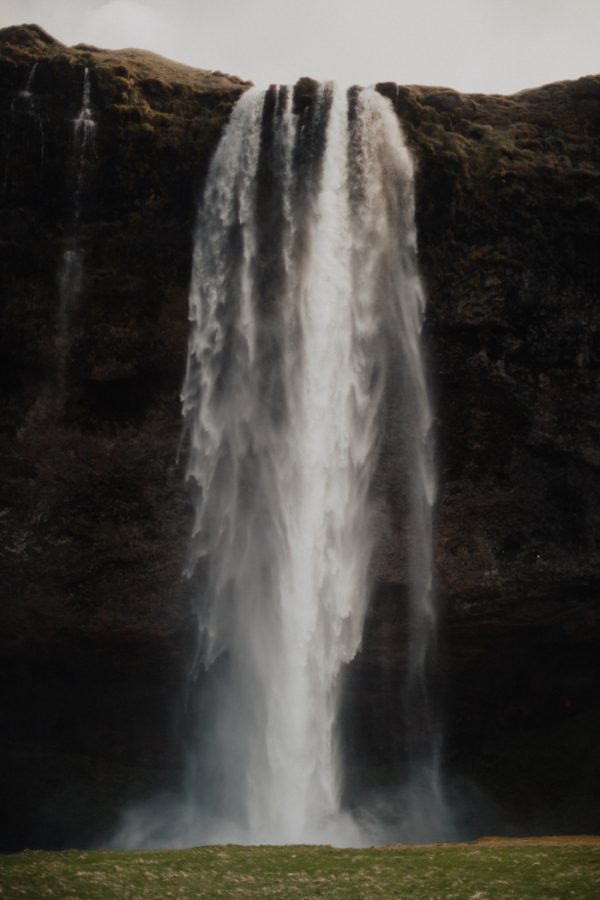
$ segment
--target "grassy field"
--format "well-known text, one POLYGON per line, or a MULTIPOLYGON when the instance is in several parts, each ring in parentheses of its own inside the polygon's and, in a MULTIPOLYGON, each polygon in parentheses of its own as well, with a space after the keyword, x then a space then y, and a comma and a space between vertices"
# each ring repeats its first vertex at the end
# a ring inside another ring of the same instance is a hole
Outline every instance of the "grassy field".
POLYGON ((174 898, 263 897, 294 898, 422 898, 428 900, 494 900, 498 898, 584 898, 590 900, 600 897, 600 837, 514 840, 488 839, 469 844, 346 850, 307 846, 267 847, 218 846, 179 851, 98 852, 69 851, 60 853, 33 851, 0 857, 0 897, 4 898, 23 897, 39 900, 46 897, 83 900, 99 898, 174 898))

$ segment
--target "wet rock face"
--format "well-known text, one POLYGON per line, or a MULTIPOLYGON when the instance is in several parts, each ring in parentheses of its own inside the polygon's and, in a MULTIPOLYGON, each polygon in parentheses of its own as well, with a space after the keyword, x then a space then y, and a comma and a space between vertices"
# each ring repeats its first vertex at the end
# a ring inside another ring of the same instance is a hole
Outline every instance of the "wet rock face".
MULTIPOLYGON (((191 519, 177 451, 181 436, 179 395, 187 343, 187 298, 195 208, 208 162, 230 110, 247 84, 233 77, 191 69, 139 51, 109 52, 86 46, 65 48, 33 25, 0 31, 0 279, 0 449, 4 474, 0 486, 0 644, 6 724, 2 770, 15 814, 5 825, 2 846, 75 844, 99 839, 123 803, 175 778, 189 632, 189 586, 180 576, 191 519), (74 172, 73 121, 80 109, 84 68, 89 67, 96 128, 94 153, 85 162, 79 241, 84 254, 83 287, 67 328, 66 403, 57 406, 56 342, 59 263, 67 244, 74 172), (30 100, 22 95, 35 62, 30 100)), ((593 686, 598 680, 600 501, 600 305, 600 78, 589 78, 505 97, 468 96, 441 89, 379 85, 398 110, 418 165, 417 208, 421 264, 428 291, 427 337, 435 398, 439 477, 435 556, 442 625, 438 682, 445 710, 446 754, 451 771, 471 775, 503 808, 504 822, 525 828, 598 828, 591 805, 600 716, 593 686)), ((374 568, 377 585, 361 654, 348 675, 346 726, 351 766, 370 775, 390 771, 405 739, 396 732, 405 661, 403 492, 394 440, 396 410, 392 378, 381 460, 374 488, 383 508, 374 568)), ((299 109, 312 101, 315 83, 305 78, 294 92, 299 109)))
POLYGON ((0 260, 3 290, 1 341, 3 391, 1 421, 5 470, 2 525, 6 568, 18 585, 2 606, 5 640, 54 638, 58 633, 166 633, 180 626, 181 612, 173 597, 179 590, 180 558, 188 529, 181 471, 176 462, 179 431, 178 392, 185 362, 191 238, 198 194, 213 147, 232 106, 245 86, 236 79, 201 72, 135 51, 115 55, 86 48, 71 51, 34 28, 7 29, 0 35, 0 113, 4 143, 0 260), (84 255, 82 295, 68 322, 65 409, 56 410, 58 273, 69 236, 75 176, 73 124, 81 106, 84 68, 90 71, 92 107, 97 124, 94 145, 84 162, 78 244, 84 255), (20 96, 36 62, 31 88, 33 105, 25 109, 20 96), (131 590, 133 571, 144 579, 145 588, 131 590))
POLYGON ((191 241, 199 190, 214 146, 233 104, 247 85, 234 78, 195 70, 135 50, 116 55, 88 48, 68 49, 33 27, 0 31, 0 132, 3 136, 0 191, 1 365, 0 451, 3 468, 0 505, 0 625, 3 665, 3 709, 7 710, 3 773, 14 813, 1 838, 5 846, 88 841, 106 828, 105 808, 114 811, 141 780, 157 778, 174 765, 173 717, 177 715, 189 605, 181 570, 190 524, 182 467, 177 460, 181 432, 179 392, 185 366, 191 241), (66 328, 65 405, 59 402, 56 343, 59 303, 58 273, 69 238, 75 178, 74 121, 81 107, 84 70, 89 67, 92 105, 96 125, 94 151, 85 159, 78 244, 84 255, 82 291, 66 328), (35 62, 31 105, 21 98, 35 62), (24 777, 13 777, 21 759, 28 760, 24 777))
MULTIPOLYGON (((598 827, 597 813, 584 798, 599 785, 593 762, 600 718, 593 685, 598 683, 600 488, 600 260, 595 250, 600 236, 600 78, 592 77, 505 97, 464 96, 448 90, 379 86, 395 104, 418 162, 417 213, 421 265, 428 291, 427 331, 435 399, 439 492, 435 520, 436 580, 442 618, 437 689, 442 699, 447 765, 484 787, 499 806, 490 828, 565 830, 598 827)), ((403 580, 395 565, 401 557, 390 542, 383 581, 358 666, 364 669, 366 721, 371 723, 369 739, 383 748, 394 745, 385 731, 395 719, 389 698, 402 688, 402 653, 387 661, 385 692, 375 686, 384 678, 379 661, 383 647, 400 647, 404 624, 397 603, 403 580), (376 722, 387 723, 378 737, 376 722)), ((385 440, 382 469, 388 494, 394 471, 393 440, 385 440)), ((359 725, 353 734, 364 758, 359 725)))

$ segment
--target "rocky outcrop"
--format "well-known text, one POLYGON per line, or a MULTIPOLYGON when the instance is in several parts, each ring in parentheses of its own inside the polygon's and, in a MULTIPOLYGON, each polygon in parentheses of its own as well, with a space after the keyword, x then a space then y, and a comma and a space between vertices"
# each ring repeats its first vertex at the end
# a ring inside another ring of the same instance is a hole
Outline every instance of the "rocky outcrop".
MULTIPOLYGON (((5 728, 3 777, 14 814, 5 824, 4 847, 91 842, 112 825, 119 806, 176 777, 178 717, 182 715, 185 649, 190 637, 189 590, 180 573, 191 519, 177 451, 181 435, 179 395, 187 343, 187 297, 195 206, 211 154, 233 105, 248 83, 219 73, 196 70, 135 50, 109 52, 86 46, 66 48, 33 25, 0 31, 0 118, 3 138, 0 207, 1 348, 0 625, 5 728), (86 163, 80 238, 85 257, 82 297, 69 322, 65 370, 66 402, 57 405, 56 347, 59 263, 67 241, 74 170, 73 131, 86 66, 89 70, 97 128, 94 154, 86 163), (32 105, 18 99, 36 62, 32 105)), ((591 77, 505 97, 460 94, 444 89, 379 85, 400 114, 418 165, 417 202, 421 263, 428 291, 427 339, 435 394, 439 492, 436 516, 436 577, 442 621, 438 686, 444 697, 447 766, 456 777, 467 775, 503 809, 503 828, 599 828, 593 803, 600 712, 597 700, 600 567, 600 305, 600 78, 591 77)), ((402 737, 396 730, 405 656, 403 490, 396 471, 393 382, 376 489, 385 512, 374 566, 377 585, 362 651, 349 675, 345 717, 350 766, 360 784, 390 774, 402 737)), ((309 103, 314 84, 305 78, 296 89, 296 103, 309 103)))

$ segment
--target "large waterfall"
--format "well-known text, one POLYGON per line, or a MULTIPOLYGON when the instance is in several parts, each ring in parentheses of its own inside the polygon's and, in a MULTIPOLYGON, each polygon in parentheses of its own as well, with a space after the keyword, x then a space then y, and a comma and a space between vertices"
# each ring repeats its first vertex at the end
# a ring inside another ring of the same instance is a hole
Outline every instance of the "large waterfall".
MULTIPOLYGON (((310 97, 286 87, 247 91, 235 106, 209 170, 195 236, 190 306, 191 333, 182 402, 189 449, 187 472, 195 513, 186 573, 197 599, 198 642, 189 677, 189 709, 192 719, 184 800, 145 816, 133 815, 116 843, 124 845, 215 842, 360 844, 370 839, 359 821, 344 810, 337 724, 342 671, 359 650, 370 593, 370 563, 378 519, 372 481, 379 453, 384 396, 396 391, 404 423, 402 440, 406 472, 405 509, 411 638, 406 694, 396 702, 431 730, 426 665, 435 627, 431 589, 431 516, 434 488, 429 436, 431 424, 420 338, 424 300, 416 266, 412 163, 392 104, 373 89, 342 91, 326 84, 310 97)), ((432 773, 433 747, 426 752, 425 768, 432 773)))

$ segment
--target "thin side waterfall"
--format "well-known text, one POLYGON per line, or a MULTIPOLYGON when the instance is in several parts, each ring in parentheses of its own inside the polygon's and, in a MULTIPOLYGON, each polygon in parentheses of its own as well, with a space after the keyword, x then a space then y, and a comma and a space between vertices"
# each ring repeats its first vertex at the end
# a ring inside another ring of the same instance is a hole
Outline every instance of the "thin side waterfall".
POLYGON ((83 190, 86 166, 94 147, 96 123, 93 117, 93 108, 91 102, 91 89, 89 69, 84 69, 82 105, 73 125, 73 168, 74 178, 72 212, 67 234, 67 245, 64 251, 58 277, 59 303, 56 342, 58 365, 58 390, 59 402, 64 402, 66 358, 68 349, 68 333, 70 318, 79 300, 82 285, 84 254, 80 241, 83 190))
POLYGON ((30 106, 34 103, 33 96, 33 86, 38 66, 38 62, 35 62, 32 67, 28 76, 24 89, 20 92, 20 96, 26 99, 30 106))
POLYGON ((431 418, 420 339, 424 301, 416 264, 412 163, 390 102, 372 89, 341 91, 327 83, 305 103, 286 87, 246 91, 235 107, 210 166, 196 229, 190 297, 191 330, 182 402, 189 447, 187 474, 195 512, 186 571, 197 600, 198 642, 190 669, 187 779, 180 797, 131 812, 113 843, 118 846, 189 845, 208 842, 365 844, 378 832, 344 809, 342 759, 337 740, 342 673, 359 650, 370 593, 370 568, 378 511, 371 488, 379 451, 386 385, 400 394, 407 472, 411 647, 405 706, 431 720, 426 671, 435 632, 431 571, 431 513, 435 490, 430 440, 431 418))
POLYGON ((39 164, 39 177, 41 183, 45 153, 45 134, 43 117, 39 112, 34 91, 34 87, 39 63, 35 62, 30 70, 24 87, 15 94, 10 106, 8 127, 5 139, 5 162, 2 186, 2 198, 4 198, 8 188, 9 176, 11 164, 11 152, 15 129, 15 124, 18 116, 24 116, 34 124, 39 136, 40 153, 39 164))

